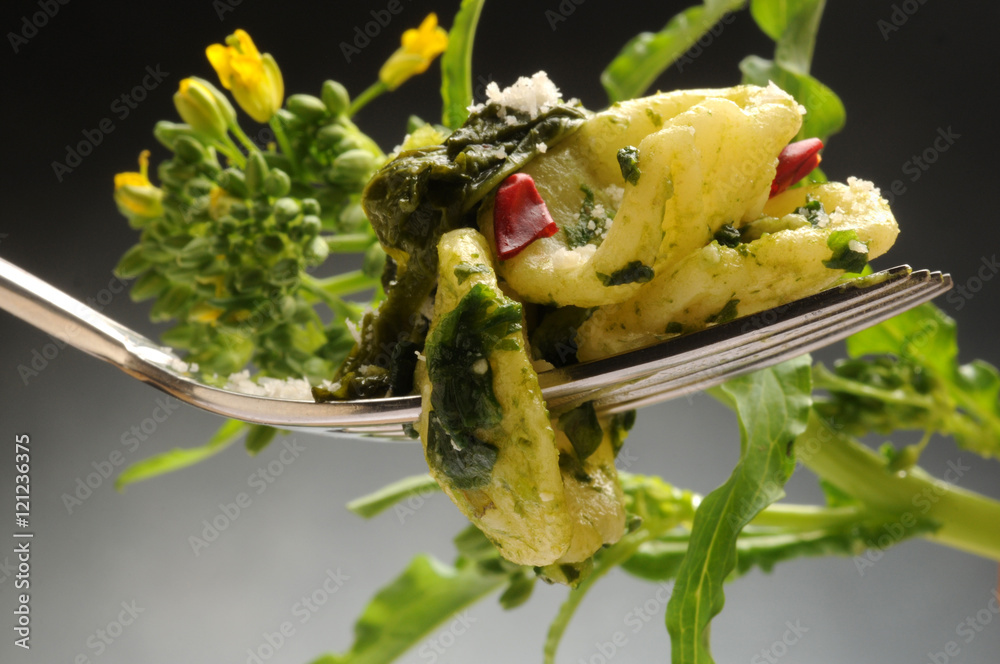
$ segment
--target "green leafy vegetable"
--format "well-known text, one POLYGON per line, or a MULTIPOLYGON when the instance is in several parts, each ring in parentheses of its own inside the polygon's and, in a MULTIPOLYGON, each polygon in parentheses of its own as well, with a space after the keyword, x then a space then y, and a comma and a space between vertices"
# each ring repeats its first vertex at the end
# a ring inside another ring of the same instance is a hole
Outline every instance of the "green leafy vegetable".
POLYGON ((230 419, 202 446, 188 449, 176 449, 144 460, 132 465, 120 474, 115 483, 116 488, 120 491, 130 484, 171 472, 196 464, 220 452, 234 442, 253 425, 230 419))
POLYGON ((771 368, 731 381, 720 388, 720 393, 735 409, 740 422, 741 458, 728 481, 703 499, 695 515, 688 550, 678 572, 673 594, 667 608, 667 626, 671 636, 672 660, 674 664, 709 663, 713 661, 709 652, 708 629, 710 621, 722 608, 724 600, 722 584, 737 563, 736 543, 740 530, 768 505, 784 495, 782 488, 795 467, 790 444, 805 428, 811 402, 811 390, 808 355, 771 368))
POLYGON ((832 231, 826 243, 833 253, 831 259, 822 262, 828 268, 842 270, 852 273, 860 273, 868 263, 868 256, 867 245, 859 241, 855 230, 832 231), (859 247, 863 247, 863 252, 859 247))
POLYGON ((425 473, 404 478, 372 493, 358 498, 347 504, 347 508, 354 513, 365 518, 371 518, 401 501, 412 496, 439 491, 440 487, 429 474, 425 473))
POLYGON ((730 224, 725 224, 715 233, 713 237, 721 245, 732 248, 737 247, 741 242, 741 236, 739 230, 730 224))
POLYGON ((717 313, 710 316, 706 319, 706 323, 713 324, 723 324, 734 320, 738 314, 737 309, 740 299, 730 299, 717 313))
POLYGON ((558 416, 559 427, 566 435, 572 444, 578 461, 583 461, 597 449, 603 438, 603 432, 599 422, 592 402, 587 402, 558 416))
POLYGON ((558 105, 535 118, 491 104, 472 116, 440 145, 411 150, 388 164, 373 176, 366 189, 365 210, 382 244, 407 255, 406 271, 396 275, 376 315, 366 315, 362 322, 362 336, 366 342, 356 348, 339 369, 337 378, 346 387, 342 398, 383 396, 388 390, 388 380, 363 380, 361 367, 387 365, 386 357, 401 339, 421 343, 426 332, 426 320, 418 313, 435 285, 437 265, 437 243, 443 233, 465 225, 466 214, 510 174, 520 169, 538 154, 540 145, 552 146, 579 128, 585 116, 579 106, 558 105))
POLYGON ((582 246, 596 240, 596 244, 600 243, 599 233, 605 231, 613 218, 613 214, 609 214, 606 209, 603 216, 594 213, 597 208, 594 191, 588 185, 581 185, 581 189, 584 193, 584 198, 582 202, 578 218, 574 223, 565 225, 562 229, 567 243, 570 248, 582 246))
POLYGON ((509 574, 494 551, 492 555, 481 559, 460 555, 454 565, 447 565, 428 555, 418 555, 398 577, 378 592, 365 609, 355 625, 355 641, 348 652, 338 655, 327 655, 316 660, 312 664, 378 664, 392 661, 415 645, 455 613, 503 586, 510 579, 509 574))
POLYGON ((841 129, 845 123, 846 111, 836 94, 809 74, 818 26, 826 0, 751 0, 751 12, 761 29, 776 42, 774 60, 768 60, 755 56, 748 56, 740 64, 744 83, 765 86, 772 82, 792 96, 808 110, 795 140, 816 137, 824 140, 841 129))
POLYGON ((641 171, 638 165, 639 157, 639 153, 638 149, 632 146, 626 146, 618 151, 617 158, 622 176, 626 181, 633 185, 637 185, 641 175, 641 171))
POLYGON ((596 274, 604 286, 613 286, 634 283, 645 283, 651 280, 654 275, 654 271, 652 267, 645 265, 637 260, 630 262, 620 269, 609 275, 598 273, 596 274))
POLYGON ((462 125, 469 115, 468 107, 472 105, 473 99, 472 72, 471 68, 474 36, 482 8, 486 0, 463 0, 449 33, 449 45, 441 60, 442 82, 441 92, 443 108, 442 122, 446 127, 454 129, 462 125))
POLYGON ((1000 375, 994 367, 982 361, 959 365, 955 321, 931 304, 924 304, 849 338, 847 348, 853 360, 839 363, 833 372, 822 368, 817 374, 820 386, 831 391, 831 400, 821 404, 820 412, 837 419, 838 425, 858 436, 871 431, 886 433, 899 429, 922 429, 953 436, 960 446, 984 456, 1000 457, 1000 375))
POLYGON ((531 338, 531 348, 538 357, 547 361, 557 368, 576 363, 578 347, 576 340, 577 331, 593 312, 593 308, 585 308, 566 306, 547 311, 532 331, 531 338))
POLYGON ((629 41, 601 75, 601 81, 607 93, 610 103, 642 96, 661 73, 691 48, 706 33, 729 12, 742 8, 746 0, 708 0, 701 5, 690 7, 672 18, 660 32, 654 33, 644 32, 629 41))
POLYGON ((480 439, 475 431, 493 426, 502 420, 502 412, 493 390, 493 372, 487 360, 492 353, 512 348, 509 336, 521 330, 521 305, 497 296, 486 284, 478 283, 462 298, 454 309, 443 316, 428 339, 425 351, 428 376, 432 386, 431 403, 434 409, 429 420, 427 448, 428 461, 451 478, 457 488, 475 488, 487 484, 498 453, 496 447, 480 439))

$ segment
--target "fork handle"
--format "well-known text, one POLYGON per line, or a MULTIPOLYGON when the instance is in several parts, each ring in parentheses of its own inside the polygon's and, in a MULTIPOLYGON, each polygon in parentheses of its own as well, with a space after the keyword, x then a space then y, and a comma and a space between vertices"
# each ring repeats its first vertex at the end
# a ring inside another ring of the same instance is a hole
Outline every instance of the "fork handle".
POLYGON ((4 259, 0 259, 0 307, 51 336, 89 354, 114 365, 135 376, 137 372, 130 349, 138 347, 156 345, 141 335, 119 324, 41 279, 4 259))

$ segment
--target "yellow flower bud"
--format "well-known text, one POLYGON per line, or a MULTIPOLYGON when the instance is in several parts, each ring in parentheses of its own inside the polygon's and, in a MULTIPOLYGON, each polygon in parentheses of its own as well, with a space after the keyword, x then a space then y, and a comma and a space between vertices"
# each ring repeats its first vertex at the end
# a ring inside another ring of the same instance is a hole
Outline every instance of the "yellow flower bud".
POLYGON ((389 90, 394 90, 411 77, 426 71, 435 57, 444 52, 448 44, 448 33, 438 25, 436 13, 430 13, 417 29, 407 29, 401 37, 401 47, 391 55, 379 72, 379 78, 389 90))
POLYGON ((163 194, 162 190, 152 184, 148 178, 148 163, 150 152, 145 149, 139 156, 140 172, 125 172, 116 174, 114 180, 114 198, 123 214, 130 217, 136 216, 150 218, 159 216, 163 214, 162 200, 163 194))
POLYGON ((205 302, 200 302, 194 306, 188 315, 189 320, 206 323, 215 323, 224 310, 215 307, 205 302))
POLYGON ((182 119, 196 131, 209 138, 221 141, 225 139, 229 125, 235 123, 235 111, 226 97, 208 81, 195 77, 183 79, 180 83, 178 92, 174 95, 175 106, 182 119))
POLYGON ((261 54, 246 31, 239 29, 226 38, 227 45, 213 44, 206 49, 206 55, 217 73, 224 88, 231 91, 241 108, 255 120, 265 124, 282 105, 284 94, 283 78, 271 54, 261 54))

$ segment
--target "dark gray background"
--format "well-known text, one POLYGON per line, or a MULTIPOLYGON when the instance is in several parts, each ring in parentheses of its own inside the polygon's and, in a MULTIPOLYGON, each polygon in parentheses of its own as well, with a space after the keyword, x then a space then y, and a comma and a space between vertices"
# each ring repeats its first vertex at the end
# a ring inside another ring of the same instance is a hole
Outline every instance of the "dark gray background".
MULTIPOLYGON (((450 538, 464 521, 442 496, 431 497, 410 514, 388 514, 368 523, 343 510, 347 500, 424 467, 419 447, 296 436, 304 451, 283 466, 280 441, 255 459, 234 448, 197 467, 116 493, 109 478, 70 514, 61 498, 117 451, 127 464, 173 447, 200 444, 221 424, 217 418, 184 406, 173 411, 132 451, 121 441, 134 426, 149 428, 162 396, 78 351, 62 349, 25 383, 18 371, 52 342, 6 313, 0 316, 0 410, 2 414, 1 495, 12 496, 14 433, 32 435, 33 650, 12 647, 13 580, 0 579, 0 658, 5 662, 71 662, 80 654, 95 662, 242 662, 287 620, 296 628, 268 662, 304 663, 322 652, 347 648, 353 621, 373 592, 420 550, 451 560, 450 538), (188 540, 243 491, 252 502, 209 548, 194 555, 188 540), (304 625, 293 605, 320 587, 329 569, 346 580, 304 625), (95 634, 119 617, 122 601, 144 611, 99 654, 95 634), (270 464, 283 471, 261 494, 249 478, 270 464)), ((0 18, 3 97, 0 254, 80 298, 105 299, 116 259, 137 239, 111 202, 112 176, 134 168, 139 149, 154 148, 154 162, 164 156, 150 135, 155 120, 174 118, 171 98, 181 78, 192 74, 215 80, 202 49, 241 26, 278 59, 289 92, 317 92, 324 77, 338 78, 355 94, 371 82, 401 33, 435 7, 448 26, 456 3, 401 0, 404 11, 348 64, 339 46, 388 2, 277 3, 273 2, 67 3, 15 53, 7 35, 40 10, 36 1, 5 2, 0 18), (116 128, 60 183, 51 165, 106 117, 116 128), (169 74, 125 119, 110 105, 142 81, 148 65, 169 74)), ((962 356, 1000 362, 996 332, 997 282, 969 282, 998 249, 995 170, 996 7, 976 2, 909 1, 830 2, 816 53, 814 73, 842 96, 849 123, 824 154, 824 167, 835 180, 858 174, 887 189, 897 180, 907 189, 893 203, 903 234, 881 267, 902 263, 950 271, 958 283, 982 290, 939 303, 959 319, 962 356), (960 137, 914 180, 910 162, 949 129, 960 137)), ((851 558, 784 563, 773 575, 753 574, 729 587, 727 606, 712 631, 719 662, 759 662, 792 622, 808 630, 784 655, 788 662, 927 662, 952 639, 962 648, 952 662, 994 662, 1000 647, 1000 615, 966 644, 955 626, 987 606, 997 581, 997 564, 916 541, 892 549, 862 576, 851 558)), ((545 11, 559 12, 559 1, 490 3, 483 14, 475 58, 476 75, 503 83, 544 68, 565 92, 596 108, 605 102, 597 74, 631 34, 659 27, 686 2, 562 1, 566 20, 552 25, 545 11)), ((705 493, 726 478, 738 451, 733 418, 704 396, 643 411, 627 448, 632 470, 662 474, 680 485, 705 493)), ((560 662, 602 662, 598 645, 624 633, 616 661, 669 661, 657 588, 614 573, 594 590, 566 635, 560 662), (635 632, 627 616, 646 603, 658 615, 635 632)), ((562 588, 539 587, 527 607, 504 614, 492 598, 469 610, 469 626, 444 653, 415 649, 402 661, 477 662, 538 661, 548 622, 566 593, 562 588)), ((733 85, 740 56, 771 54, 768 43, 745 13, 724 27, 683 70, 670 69, 658 84, 663 88, 733 85)), ((362 112, 357 121, 388 149, 400 140, 408 112, 432 119, 439 113, 436 69, 362 112)), ((1000 498, 998 467, 940 442, 927 454, 926 465, 940 474, 950 460, 972 466, 960 484, 1000 498)), ((103 308, 108 314, 153 336, 146 309, 119 293, 103 308)), ((818 501, 814 478, 804 469, 789 484, 792 501, 818 501)), ((0 564, 12 558, 11 524, 0 531, 0 564)))

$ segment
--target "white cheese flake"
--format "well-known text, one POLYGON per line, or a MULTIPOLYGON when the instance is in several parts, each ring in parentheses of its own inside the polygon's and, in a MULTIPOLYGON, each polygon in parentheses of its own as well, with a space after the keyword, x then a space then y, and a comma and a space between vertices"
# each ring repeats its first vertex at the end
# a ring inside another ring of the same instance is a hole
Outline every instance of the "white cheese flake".
POLYGON ((560 248, 555 251, 552 256, 552 268, 556 271, 567 271, 576 269, 587 262, 593 256, 597 249, 596 245, 591 244, 587 244, 573 249, 560 248))
MULTIPOLYGON (((560 92, 544 71, 540 71, 529 77, 519 77, 515 83, 501 91, 496 82, 492 81, 487 85, 486 90, 487 103, 496 103, 502 106, 498 116, 510 124, 516 124, 516 118, 506 116, 505 108, 509 108, 526 114, 532 119, 549 110, 560 101, 560 92)), ((486 104, 480 104, 469 107, 470 112, 480 112, 486 104)))
MULTIPOLYGON (((280 399, 307 401, 313 401, 310 383, 304 378, 296 379, 292 378, 280 379, 263 376, 259 377, 255 380, 251 378, 248 369, 231 375, 228 378, 224 389, 250 395, 280 399)), ((327 389, 339 387, 326 380, 322 386, 327 389)))

